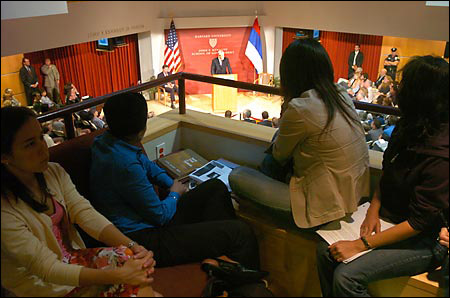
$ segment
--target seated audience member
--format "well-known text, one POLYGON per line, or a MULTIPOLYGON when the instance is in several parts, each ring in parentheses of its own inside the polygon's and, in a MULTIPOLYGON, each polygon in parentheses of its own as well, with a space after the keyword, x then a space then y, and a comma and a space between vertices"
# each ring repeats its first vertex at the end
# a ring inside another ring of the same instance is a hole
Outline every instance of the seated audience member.
POLYGON ((383 131, 383 132, 382 136, 384 140, 389 141, 393 131, 395 129, 396 123, 397 123, 399 119, 398 117, 393 115, 389 115, 387 118, 387 126, 383 131))
POLYGON ((68 105, 81 102, 81 100, 78 96, 76 92, 76 89, 72 88, 69 92, 71 93, 66 98, 66 105, 68 105))
POLYGON ((379 94, 381 95, 378 95, 372 103, 380 105, 382 105, 386 97, 387 96, 383 94, 379 94))
POLYGON ((34 112, 26 107, 7 107, 1 109, 2 158, 1 163, 1 271, 8 273, 1 275, 1 285, 18 297, 32 296, 54 297, 86 296, 90 297, 109 296, 154 296, 151 285, 154 268, 153 254, 124 235, 103 216, 93 209, 90 203, 78 193, 69 176, 59 164, 50 162, 47 145, 42 136, 42 130, 34 112), (93 248, 87 250, 75 227, 74 223, 98 240, 111 247, 93 248))
POLYGON ((381 135, 382 135, 383 131, 380 120, 377 118, 375 118, 371 123, 371 129, 368 133, 368 136, 367 141, 374 141, 378 140, 381 135))
POLYGON ((149 111, 147 115, 148 120, 149 119, 155 117, 155 112, 153 111, 149 111))
POLYGON ((368 73, 362 73, 361 79, 362 79, 361 83, 361 87, 363 87, 365 82, 368 80, 369 80, 369 76, 368 73))
POLYGON ((58 119, 56 119, 51 122, 51 126, 50 135, 52 138, 57 137, 65 137, 65 123, 64 123, 62 118, 58 119))
POLYGON ((38 91, 36 91, 32 93, 31 96, 33 104, 33 110, 37 112, 37 113, 41 113, 46 111, 45 107, 43 112, 43 106, 40 100, 41 98, 40 92, 38 91))
POLYGON ((391 85, 393 81, 391 77, 387 75, 386 75, 383 80, 381 84, 378 89, 380 90, 378 91, 386 95, 390 90, 390 85, 391 85))
POLYGON ((384 106, 389 106, 393 107, 393 105, 391 97, 387 96, 386 95, 383 99, 382 104, 384 106))
POLYGON ((3 99, 4 100, 10 100, 11 104, 9 105, 14 106, 21 106, 20 102, 15 98, 13 90, 10 88, 6 88, 4 92, 3 99))
POLYGON ((55 104, 47 95, 47 91, 43 89, 40 89, 40 93, 41 97, 40 101, 42 105, 47 107, 46 110, 52 109, 55 108, 55 104))
POLYGON ((325 242, 320 242, 317 247, 317 264, 323 297, 369 297, 368 284, 378 280, 419 274, 432 270, 441 265, 448 254, 448 244, 440 243, 437 238, 443 224, 439 214, 444 214, 448 221, 449 194, 448 190, 449 180, 449 75, 449 65, 443 58, 429 56, 413 58, 405 65, 398 95, 401 117, 398 121, 383 157, 383 167, 380 181, 360 229, 360 239, 349 241, 338 241, 330 246, 325 242), (380 217, 394 223, 393 227, 380 232, 380 217), (368 249, 374 249, 347 264, 341 262, 368 249))
POLYGON ((356 96, 356 95, 360 88, 363 81, 362 78, 362 68, 360 67, 358 67, 355 72, 353 77, 348 83, 348 87, 347 92, 352 96, 356 96))
POLYGON ((374 84, 377 89, 380 86, 384 79, 387 74, 387 70, 384 68, 382 69, 381 69, 380 73, 377 79, 374 84))
POLYGON ((279 128, 279 118, 277 117, 273 117, 272 120, 272 127, 275 128, 279 128))
POLYGON ((279 133, 269 149, 275 164, 267 156, 261 167, 262 173, 286 183, 288 173, 283 174, 284 166, 293 163, 289 170, 294 172, 287 185, 279 185, 290 192, 290 196, 277 198, 277 194, 282 193, 281 189, 271 189, 266 195, 271 198, 276 196, 279 203, 284 202, 282 206, 290 207, 296 225, 301 228, 312 228, 343 217, 348 213, 354 212, 360 199, 369 193, 369 162, 368 149, 364 139, 364 132, 352 100, 345 91, 333 83, 333 68, 327 52, 318 41, 310 39, 292 41, 281 58, 280 68, 281 88, 284 97, 279 133), (309 206, 307 210, 302 206, 309 206))
POLYGON ((393 105, 394 106, 398 106, 398 104, 396 96, 398 92, 398 82, 394 81, 390 86, 390 90, 387 95, 391 100, 393 105))
POLYGON ((368 90, 372 87, 372 83, 373 84, 371 80, 367 79, 363 82, 361 89, 362 87, 363 89, 363 87, 367 89, 368 90))
POLYGON ((369 102, 368 96, 368 92, 369 93, 367 88, 363 87, 361 87, 361 88, 357 94, 356 96, 356 100, 357 100, 364 102, 369 102))
POLYGON ((263 121, 258 122, 259 125, 263 125, 265 126, 272 127, 272 123, 269 119, 268 121, 269 115, 267 111, 263 111, 262 113, 262 117, 263 121))
POLYGON ((64 92, 66 103, 67 104, 68 104, 67 101, 70 96, 72 96, 72 102, 72 103, 81 101, 81 97, 80 94, 76 88, 73 83, 69 82, 64 85, 64 92), (72 94, 75 93, 75 101, 73 98, 74 98, 72 94))
POLYGON ((243 119, 244 117, 243 121, 249 122, 252 123, 256 123, 256 121, 255 120, 250 118, 251 116, 251 111, 249 109, 245 109, 242 114, 243 114, 243 119))
MULTIPOLYGON (((171 108, 174 109, 175 107, 174 102, 175 104, 175 92, 178 93, 178 88, 175 83, 175 81, 172 81, 167 83, 163 86, 165 90, 165 91, 170 93, 171 103, 171 108)), ((172 74, 169 70, 169 68, 167 65, 163 65, 162 68, 163 72, 159 73, 157 77, 158 79, 166 77, 172 74)))
POLYGON ((231 120, 232 116, 232 111, 228 110, 225 112, 225 118, 230 118, 231 120))
POLYGON ((82 120, 89 121, 91 121, 94 125, 93 129, 101 129, 103 128, 105 124, 103 120, 99 118, 99 114, 95 106, 92 107, 88 108, 78 112, 78 114, 82 120))
POLYGON ((147 104, 145 99, 140 93, 126 93, 111 97, 104 105, 104 109, 108 130, 102 135, 95 139, 92 148, 92 162, 90 174, 92 202, 95 207, 115 224, 126 235, 154 252, 157 265, 161 267, 200 261, 206 258, 216 258, 224 255, 251 268, 259 268, 259 257, 256 239, 250 227, 236 218, 229 191, 224 183, 218 179, 210 179, 187 192, 187 186, 178 181, 171 179, 164 170, 160 168, 143 153, 141 142, 147 127, 147 104), (155 191, 154 185, 170 191, 167 197, 161 200, 155 191))

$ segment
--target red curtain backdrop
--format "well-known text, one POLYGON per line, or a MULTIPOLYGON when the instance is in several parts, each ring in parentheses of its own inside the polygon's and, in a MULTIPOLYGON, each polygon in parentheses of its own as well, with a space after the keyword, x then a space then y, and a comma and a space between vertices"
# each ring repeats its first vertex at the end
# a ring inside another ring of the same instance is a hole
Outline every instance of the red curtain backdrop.
POLYGON ((76 87, 82 96, 90 95, 88 96, 96 97, 107 94, 137 85, 140 76, 139 71, 138 45, 137 34, 123 37, 126 44, 126 46, 117 47, 111 52, 96 51, 96 41, 58 48, 24 54, 24 57, 29 58, 32 66, 34 67, 38 76, 40 88, 43 88, 43 78, 39 68, 44 64, 45 57, 50 58, 57 68, 60 74, 60 92, 63 103, 64 101, 63 88, 65 83, 72 82, 76 87))
MULTIPOLYGON (((238 80, 253 83, 254 79, 254 69, 253 65, 245 55, 245 52, 248 40, 252 27, 238 27, 234 28, 215 28, 193 29, 176 29, 182 58, 182 64, 179 71, 181 71, 211 76, 210 72, 212 59, 217 57, 217 50, 222 49, 225 53, 225 57, 228 57, 233 73, 238 75, 238 80)), ((210 84, 191 81, 186 81, 186 94, 212 94, 212 85, 210 84)), ((165 30, 166 40, 169 30, 165 30)))
MULTIPOLYGON (((348 72, 348 59, 350 52, 354 50, 354 45, 358 42, 361 46, 361 51, 364 55, 363 66, 363 72, 367 72, 369 75, 369 79, 376 80, 378 73, 378 69, 382 46, 383 36, 368 35, 336 32, 320 31, 320 39, 321 43, 327 51, 333 64, 335 81, 342 77, 343 78, 347 78, 348 72)), ((294 39, 295 33, 300 29, 284 28, 283 33, 283 52, 294 39)))

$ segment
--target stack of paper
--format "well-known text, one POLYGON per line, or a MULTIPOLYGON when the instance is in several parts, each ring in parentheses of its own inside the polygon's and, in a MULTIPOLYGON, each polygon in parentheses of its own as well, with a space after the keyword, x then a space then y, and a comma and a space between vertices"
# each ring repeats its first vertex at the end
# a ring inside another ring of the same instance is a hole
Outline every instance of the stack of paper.
MULTIPOLYGON (((365 218, 368 209, 370 205, 368 202, 358 207, 358 210, 351 215, 339 220, 331 222, 316 232, 326 241, 330 244, 330 245, 338 241, 345 240, 355 240, 360 238, 360 229, 361 225, 365 218)), ((381 227, 381 231, 385 230, 395 225, 380 219, 381 227)), ((372 250, 368 250, 357 254, 350 258, 343 261, 344 263, 348 263, 362 255, 365 254, 372 250)))

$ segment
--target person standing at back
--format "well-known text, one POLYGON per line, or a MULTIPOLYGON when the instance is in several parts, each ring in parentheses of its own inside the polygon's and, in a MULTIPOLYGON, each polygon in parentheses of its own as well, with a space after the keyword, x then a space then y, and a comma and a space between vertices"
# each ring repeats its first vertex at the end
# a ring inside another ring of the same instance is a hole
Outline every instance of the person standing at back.
POLYGON ((61 104, 60 94, 59 87, 60 79, 60 75, 56 65, 52 64, 50 58, 46 58, 45 60, 45 64, 41 66, 41 71, 44 77, 44 86, 47 92, 47 94, 52 101, 58 104, 61 104))
POLYGON ((385 58, 384 63, 384 67, 387 71, 387 75, 391 77, 394 82, 396 79, 396 75, 398 64, 400 63, 400 59, 397 53, 397 47, 396 49, 395 47, 391 49, 391 53, 385 58))
POLYGON ((38 91, 38 78, 36 73, 34 67, 31 66, 30 61, 29 59, 24 57, 22 60, 23 65, 19 71, 21 80, 24 86, 28 106, 32 106, 33 102, 32 93, 38 91))
POLYGON ((354 73, 358 67, 362 67, 364 56, 362 52, 360 50, 360 46, 359 44, 355 44, 354 51, 351 52, 348 59, 348 78, 350 79, 352 78, 354 73))

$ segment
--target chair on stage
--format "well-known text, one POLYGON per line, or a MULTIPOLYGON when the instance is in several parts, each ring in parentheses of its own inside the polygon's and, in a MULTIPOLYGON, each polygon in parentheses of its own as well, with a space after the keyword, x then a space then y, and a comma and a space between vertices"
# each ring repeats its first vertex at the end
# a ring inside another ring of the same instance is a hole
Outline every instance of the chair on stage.
MULTIPOLYGON (((160 103, 162 98, 160 97, 163 96, 163 102, 165 106, 170 106, 170 95, 165 89, 163 86, 158 86, 157 89, 158 99, 158 103, 160 103), (169 102, 169 105, 167 105, 167 102, 169 102)), ((175 102, 173 103, 178 103, 179 101, 177 94, 176 92, 175 95, 175 102)))
MULTIPOLYGON (((258 77, 254 82, 254 84, 258 84, 263 85, 274 87, 275 85, 274 86, 273 74, 267 73, 260 73, 259 72, 258 77)), ((270 95, 272 94, 267 94, 268 97, 272 96, 270 95)), ((252 93, 255 94, 255 92, 252 93)))
POLYGON ((167 106, 167 101, 168 95, 163 86, 159 86, 157 87, 158 99, 158 103, 161 102, 161 95, 163 95, 163 97, 164 105, 167 106))

